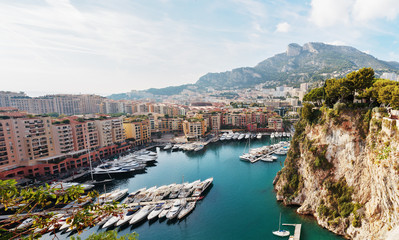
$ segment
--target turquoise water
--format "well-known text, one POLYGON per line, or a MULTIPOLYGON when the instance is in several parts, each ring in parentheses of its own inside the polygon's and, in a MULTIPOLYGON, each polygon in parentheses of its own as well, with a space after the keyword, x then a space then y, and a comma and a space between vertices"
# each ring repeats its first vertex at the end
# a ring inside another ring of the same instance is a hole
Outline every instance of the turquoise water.
MULTIPOLYGON (((212 143, 203 151, 198 153, 172 152, 158 151, 158 159, 157 166, 148 168, 147 173, 134 176, 133 178, 115 181, 108 189, 117 188, 127 188, 131 191, 144 187, 159 186, 174 183, 180 183, 184 175, 184 181, 193 181, 199 179, 203 180, 210 177, 214 177, 213 186, 203 200, 198 202, 194 211, 183 220, 171 222, 167 220, 151 222, 147 221, 134 228, 130 226, 118 230, 120 235, 136 231, 139 235, 139 240, 154 239, 183 239, 187 240, 202 239, 289 239, 274 236, 271 232, 278 229, 279 214, 282 213, 282 223, 302 223, 301 240, 333 240, 341 238, 318 226, 313 218, 297 215, 294 208, 284 206, 277 202, 273 188, 272 182, 276 174, 281 168, 285 157, 281 157, 275 162, 271 163, 259 162, 252 164, 240 161, 238 157, 243 153, 245 142, 234 142, 212 143)), ((270 144, 269 138, 264 138, 264 140, 251 142, 251 147, 257 147, 270 144)), ((94 231, 98 231, 98 226, 85 231, 79 236, 83 239, 94 231)), ((69 236, 65 234, 56 234, 62 240, 69 236)), ((282 227, 293 233, 294 227, 282 227)), ((54 236, 48 236, 43 239, 47 239, 54 236)))

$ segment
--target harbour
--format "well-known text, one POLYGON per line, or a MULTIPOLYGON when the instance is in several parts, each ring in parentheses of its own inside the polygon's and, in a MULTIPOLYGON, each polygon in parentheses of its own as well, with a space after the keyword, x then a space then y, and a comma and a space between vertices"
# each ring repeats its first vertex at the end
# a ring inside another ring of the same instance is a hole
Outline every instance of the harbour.
MULTIPOLYGON (((295 223, 302 224, 301 239, 308 239, 312 240, 321 239, 333 240, 341 238, 318 226, 313 218, 297 215, 294 208, 283 206, 276 201, 272 183, 275 175, 281 169, 285 156, 278 156, 277 161, 268 163, 258 162, 256 166, 239 160, 238 156, 242 154, 245 147, 245 141, 233 141, 229 142, 220 142, 208 144, 204 150, 196 152, 168 151, 162 151, 157 147, 158 159, 154 166, 148 167, 144 173, 137 174, 130 178, 118 179, 107 185, 107 192, 118 188, 122 189, 128 188, 130 193, 144 187, 160 186, 172 183, 181 183, 184 175, 184 181, 192 182, 198 179, 206 179, 214 176, 214 184, 203 200, 198 201, 194 211, 182 220, 167 221, 163 220, 147 221, 133 227, 129 226, 115 229, 120 236, 134 231, 139 234, 139 239, 273 239, 289 239, 275 236, 271 233, 278 228, 278 215, 282 212, 282 222, 287 223, 295 223)), ((251 145, 255 148, 278 143, 265 135, 262 140, 255 140, 251 145)), ((97 226, 86 230, 79 236, 83 239, 93 232, 106 231, 97 226)), ((56 235, 60 239, 67 239, 72 235, 69 233, 56 235)), ((55 236, 47 234, 42 239, 51 239, 55 236)), ((292 231, 291 227, 283 227, 288 230, 292 231)), ((102 187, 97 187, 97 190, 102 191, 102 187)))

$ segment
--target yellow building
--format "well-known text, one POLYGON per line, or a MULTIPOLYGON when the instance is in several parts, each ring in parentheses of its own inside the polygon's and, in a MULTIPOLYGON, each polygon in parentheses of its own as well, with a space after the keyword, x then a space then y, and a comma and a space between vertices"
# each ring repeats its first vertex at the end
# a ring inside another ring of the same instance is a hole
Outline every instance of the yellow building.
POLYGON ((192 118, 193 119, 185 120, 183 123, 183 131, 187 139, 198 139, 205 136, 206 128, 205 122, 204 119, 192 118))
POLYGON ((147 143, 151 141, 150 121, 149 120, 145 120, 125 119, 123 122, 123 127, 125 132, 126 140, 133 141, 133 145, 141 145, 147 143))

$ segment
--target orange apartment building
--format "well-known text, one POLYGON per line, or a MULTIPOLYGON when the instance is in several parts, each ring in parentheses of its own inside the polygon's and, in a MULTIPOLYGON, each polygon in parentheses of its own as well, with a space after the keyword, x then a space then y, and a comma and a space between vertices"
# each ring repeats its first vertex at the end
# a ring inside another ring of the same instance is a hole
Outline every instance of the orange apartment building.
POLYGON ((94 161, 107 156, 123 152, 130 148, 124 141, 123 129, 121 119, 82 120, 75 117, 71 117, 61 122, 53 122, 50 117, 28 117, 22 113, 9 112, 0 114, 0 178, 34 177, 35 176, 61 173, 77 167, 88 166, 88 149, 90 146, 92 158, 94 161), (105 141, 104 136, 108 138, 105 141), (110 127, 109 132, 107 127, 110 127))

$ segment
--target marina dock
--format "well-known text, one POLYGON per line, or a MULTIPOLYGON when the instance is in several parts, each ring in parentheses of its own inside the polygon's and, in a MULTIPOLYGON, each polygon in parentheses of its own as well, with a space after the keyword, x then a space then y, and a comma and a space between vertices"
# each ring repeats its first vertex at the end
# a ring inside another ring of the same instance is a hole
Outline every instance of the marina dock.
POLYGON ((284 226, 293 226, 295 227, 294 234, 294 238, 292 239, 296 240, 300 240, 300 238, 301 228, 302 224, 281 224, 284 226))
MULTIPOLYGON (((127 204, 128 209, 129 208, 137 206, 155 205, 168 202, 172 202, 177 199, 167 199, 169 200, 165 200, 155 201, 147 202, 131 203, 127 204)), ((186 198, 178 198, 180 199, 184 199, 188 202, 193 201, 197 201, 203 199, 200 197, 188 197, 186 198)))

